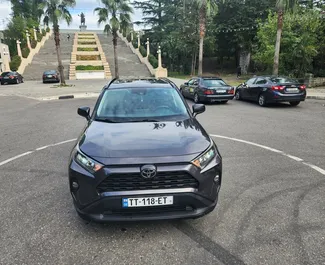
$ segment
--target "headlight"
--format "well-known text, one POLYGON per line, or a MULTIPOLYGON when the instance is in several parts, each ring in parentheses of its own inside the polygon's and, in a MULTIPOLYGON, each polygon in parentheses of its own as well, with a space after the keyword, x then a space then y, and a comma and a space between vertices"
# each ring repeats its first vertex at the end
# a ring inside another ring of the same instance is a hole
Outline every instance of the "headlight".
POLYGON ((215 157, 217 153, 217 151, 214 145, 212 145, 209 149, 202 154, 194 160, 192 161, 192 165, 193 164, 198 167, 202 169, 206 167, 215 157))
POLYGON ((83 154, 78 151, 77 151, 75 155, 75 159, 77 163, 88 171, 92 173, 94 173, 101 169, 103 166, 103 165, 97 162, 83 154))

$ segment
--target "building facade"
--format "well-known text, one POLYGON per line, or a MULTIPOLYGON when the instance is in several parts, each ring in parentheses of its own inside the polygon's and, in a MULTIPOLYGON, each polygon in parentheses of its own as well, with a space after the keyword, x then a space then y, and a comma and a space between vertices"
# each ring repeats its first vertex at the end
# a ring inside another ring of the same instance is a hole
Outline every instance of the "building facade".
POLYGON ((10 67, 9 63, 11 59, 10 58, 9 48, 8 45, 4 44, 5 43, 0 43, 0 72, 10 71, 10 67))

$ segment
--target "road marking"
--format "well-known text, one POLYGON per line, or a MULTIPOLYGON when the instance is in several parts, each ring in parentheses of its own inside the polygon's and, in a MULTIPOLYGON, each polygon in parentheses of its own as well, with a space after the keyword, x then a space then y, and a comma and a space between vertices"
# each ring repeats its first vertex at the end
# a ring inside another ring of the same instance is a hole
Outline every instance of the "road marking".
MULTIPOLYGON (((266 150, 280 154, 293 160, 301 163, 324 175, 325 175, 325 170, 317 166, 307 162, 304 162, 304 160, 300 158, 283 152, 283 151, 266 146, 249 141, 244 140, 236 138, 219 135, 211 134, 210 136, 223 139, 239 142, 258 147, 266 150)), ((56 146, 72 142, 78 140, 75 138, 64 141, 48 145, 37 148, 35 150, 26 152, 8 159, 1 162, 0 161, 0 166, 2 166, 10 162, 20 158, 27 155, 31 154, 35 152, 43 150, 47 148, 56 146)))
POLYGON ((30 154, 34 152, 35 151, 29 151, 24 153, 23 153, 19 155, 15 156, 4 161, 0 162, 0 166, 4 165, 10 162, 22 157, 30 154))
POLYGON ((67 143, 72 142, 77 140, 77 138, 73 138, 75 139, 72 139, 56 143, 44 146, 37 148, 34 150, 26 152, 16 156, 10 158, 1 162, 0 161, 0 166, 2 166, 10 162, 20 158, 24 156, 32 154, 32 153, 46 149, 46 148, 61 145, 67 143))
POLYGON ((224 136, 220 135, 210 134, 210 136, 218 138, 225 139, 229 140, 243 143, 254 146, 262 148, 266 150, 274 152, 280 154, 293 160, 301 163, 315 170, 323 175, 325 175, 325 170, 317 166, 307 162, 304 162, 304 160, 300 158, 286 153, 280 150, 269 147, 264 145, 258 144, 253 142, 240 139, 231 137, 224 136))

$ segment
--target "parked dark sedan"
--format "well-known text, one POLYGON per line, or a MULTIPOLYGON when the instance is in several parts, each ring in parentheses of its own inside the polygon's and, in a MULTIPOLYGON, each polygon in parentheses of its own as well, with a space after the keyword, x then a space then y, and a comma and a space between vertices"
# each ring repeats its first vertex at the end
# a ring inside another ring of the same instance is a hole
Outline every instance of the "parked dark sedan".
POLYGON ((17 84, 22 83, 24 82, 23 78, 24 77, 17 72, 13 71, 11 72, 5 72, 1 74, 1 85, 8 84, 17 84))
POLYGON ((45 71, 43 74, 42 79, 43 77, 43 83, 52 82, 60 82, 59 72, 55 70, 48 70, 50 71, 45 71))
POLYGON ((300 102, 305 100, 306 96, 306 86, 302 83, 295 79, 285 77, 263 76, 258 76, 250 79, 236 88, 235 98, 238 100, 247 100, 256 101, 261 106, 265 106, 270 103, 283 102, 289 102, 293 106, 297 106, 300 102))
POLYGON ((196 104, 190 109, 176 86, 166 80, 158 79, 148 79, 132 80, 114 80, 103 88, 91 115, 89 107, 78 108, 78 114, 86 118, 87 123, 71 153, 69 168, 69 176, 70 190, 77 213, 84 219, 100 222, 190 218, 196 218, 211 212, 216 206, 222 178, 222 159, 216 145, 196 119, 196 115, 205 111, 205 106, 201 104, 196 104))
POLYGON ((226 103, 234 98, 234 87, 231 86, 225 83, 222 79, 214 77, 196 77, 191 79, 187 82, 180 86, 180 90, 184 97, 188 98, 193 99, 195 103, 206 102, 217 102, 226 103))

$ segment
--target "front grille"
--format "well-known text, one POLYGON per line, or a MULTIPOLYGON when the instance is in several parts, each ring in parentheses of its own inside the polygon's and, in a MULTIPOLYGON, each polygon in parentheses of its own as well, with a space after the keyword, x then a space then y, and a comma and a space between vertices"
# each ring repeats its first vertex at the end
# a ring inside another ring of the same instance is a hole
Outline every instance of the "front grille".
POLYGON ((185 172, 158 172, 154 178, 150 179, 146 179, 141 176, 140 173, 128 173, 118 174, 114 173, 109 175, 107 178, 98 185, 97 190, 100 193, 106 192, 121 191, 146 190, 162 189, 183 188, 198 188, 199 184, 197 180, 190 175, 189 173, 185 172))

